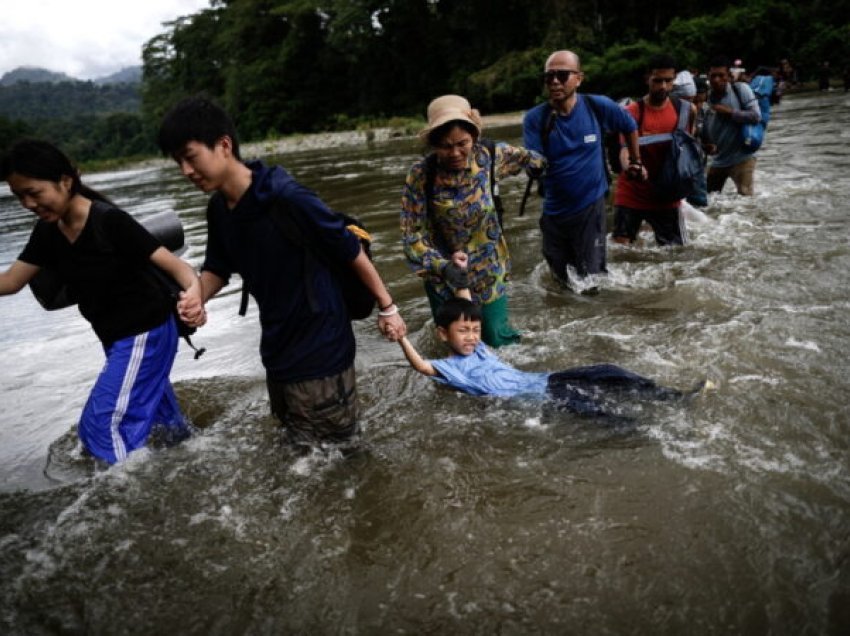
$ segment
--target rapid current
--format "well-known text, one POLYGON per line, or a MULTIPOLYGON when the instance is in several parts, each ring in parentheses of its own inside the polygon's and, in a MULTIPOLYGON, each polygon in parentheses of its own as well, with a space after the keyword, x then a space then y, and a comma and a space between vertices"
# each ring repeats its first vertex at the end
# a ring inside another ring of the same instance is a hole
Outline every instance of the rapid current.
MULTIPOLYGON (((837 93, 790 95, 776 109, 756 171, 756 197, 740 198, 730 185, 704 209, 708 218, 690 225, 691 245, 679 248, 609 246, 609 277, 596 297, 562 292, 542 264, 536 200, 523 218, 516 215, 524 180, 505 180, 506 230, 514 261, 513 321, 525 333, 521 344, 499 350, 506 361, 530 371, 612 361, 674 387, 689 388, 708 376, 719 389, 688 403, 623 404, 633 424, 624 427, 572 416, 532 401, 465 397, 446 391, 408 368, 398 346, 379 338, 373 319, 356 323, 363 448, 351 457, 294 457, 285 451, 268 407, 259 357, 256 307, 238 317, 239 279, 209 304, 210 322, 194 338, 208 352, 198 361, 182 343, 172 376, 179 399, 199 432, 177 448, 141 450, 122 465, 99 471, 79 452, 75 422, 102 362, 101 346, 75 309, 44 312, 27 291, 0 300, 0 388, 0 634, 43 634, 846 634, 850 633, 850 368, 844 346, 850 346, 850 178, 850 96, 837 93)), ((408 138, 347 147, 302 150, 273 157, 334 207, 360 216, 375 235, 374 258, 409 324, 412 341, 429 357, 442 356, 420 282, 406 268, 399 244, 398 213, 403 176, 422 149, 408 138)), ((171 207, 183 220, 189 247, 184 257, 198 267, 204 254, 204 198, 169 164, 91 175, 85 180, 140 218, 171 207)), ((17 258, 34 222, 3 185, 0 189, 0 268, 17 258)), ((521 130, 515 125, 486 131, 490 137, 518 144, 521 130)))

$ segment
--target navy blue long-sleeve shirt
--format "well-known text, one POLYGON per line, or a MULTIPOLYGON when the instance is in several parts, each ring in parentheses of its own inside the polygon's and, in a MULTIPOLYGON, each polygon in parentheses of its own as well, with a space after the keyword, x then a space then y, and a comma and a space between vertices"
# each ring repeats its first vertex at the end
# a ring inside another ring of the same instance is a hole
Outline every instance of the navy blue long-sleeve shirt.
POLYGON ((276 199, 283 201, 307 240, 319 253, 344 263, 353 262, 360 250, 360 242, 346 227, 341 217, 330 210, 315 193, 298 183, 280 166, 269 167, 260 162, 247 163, 253 174, 252 184, 233 209, 229 209, 221 193, 213 195, 207 209, 208 233, 207 251, 203 268, 228 282, 231 273, 238 273, 259 307, 262 331, 260 354, 269 377, 277 381, 294 382, 326 377, 343 371, 353 363, 355 352, 355 339, 338 283, 326 266, 316 259, 312 268, 313 280, 307 280, 304 246, 285 237, 269 212, 276 199), (312 287, 315 302, 312 308, 308 298, 308 285, 312 287))

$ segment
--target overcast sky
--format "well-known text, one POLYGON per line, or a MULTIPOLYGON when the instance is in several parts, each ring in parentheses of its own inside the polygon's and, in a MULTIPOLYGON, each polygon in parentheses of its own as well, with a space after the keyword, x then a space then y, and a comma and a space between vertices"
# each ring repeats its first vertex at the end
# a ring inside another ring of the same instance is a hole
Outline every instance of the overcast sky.
POLYGON ((141 47, 148 39, 164 31, 161 24, 179 16, 191 14, 209 6, 209 0, 0 0, 0 76, 20 66, 36 66, 59 72, 81 79, 92 79, 113 73, 125 67, 141 65, 141 47))

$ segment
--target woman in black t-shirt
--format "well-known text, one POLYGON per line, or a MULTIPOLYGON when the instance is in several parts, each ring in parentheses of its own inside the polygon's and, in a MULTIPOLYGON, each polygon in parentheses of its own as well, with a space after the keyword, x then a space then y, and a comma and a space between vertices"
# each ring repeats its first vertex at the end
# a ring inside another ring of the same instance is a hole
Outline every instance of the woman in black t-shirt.
MULTIPOLYGON (((7 181, 12 192, 38 219, 28 242, 18 259, 0 277, 0 296, 18 292, 44 268, 63 281, 104 346, 106 361, 80 417, 78 432, 85 449, 97 458, 112 463, 122 460, 130 452, 144 445, 154 425, 161 425, 181 439, 188 433, 187 423, 181 413, 168 378, 177 348, 177 326, 172 313, 173 303, 150 273, 152 264, 167 273, 185 290, 181 295, 201 297, 200 283, 193 269, 166 248, 127 213, 115 207, 106 198, 81 183, 78 171, 58 148, 44 141, 25 140, 15 143, 0 160, 0 178, 7 181)), ((204 323, 203 315, 181 316, 188 323, 197 326, 204 323)))

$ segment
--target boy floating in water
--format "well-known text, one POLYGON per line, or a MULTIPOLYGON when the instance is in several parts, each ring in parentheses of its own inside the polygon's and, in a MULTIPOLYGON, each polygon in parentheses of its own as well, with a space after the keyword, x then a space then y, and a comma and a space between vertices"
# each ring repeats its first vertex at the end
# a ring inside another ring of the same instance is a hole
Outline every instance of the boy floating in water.
MULTIPOLYGON (((654 381, 612 364, 605 364, 577 367, 557 372, 529 372, 516 369, 500 360, 481 340, 481 309, 466 298, 460 297, 462 293, 447 302, 441 307, 435 318, 438 336, 453 352, 449 357, 437 360, 424 360, 405 336, 398 339, 406 358, 414 369, 438 382, 470 395, 491 395, 505 397, 525 395, 539 395, 551 398, 562 408, 584 415, 608 415, 601 398, 626 394, 659 400, 682 399, 686 394, 677 390, 659 386, 654 381)), ((705 380, 693 393, 703 392, 713 388, 713 383, 705 380)))

